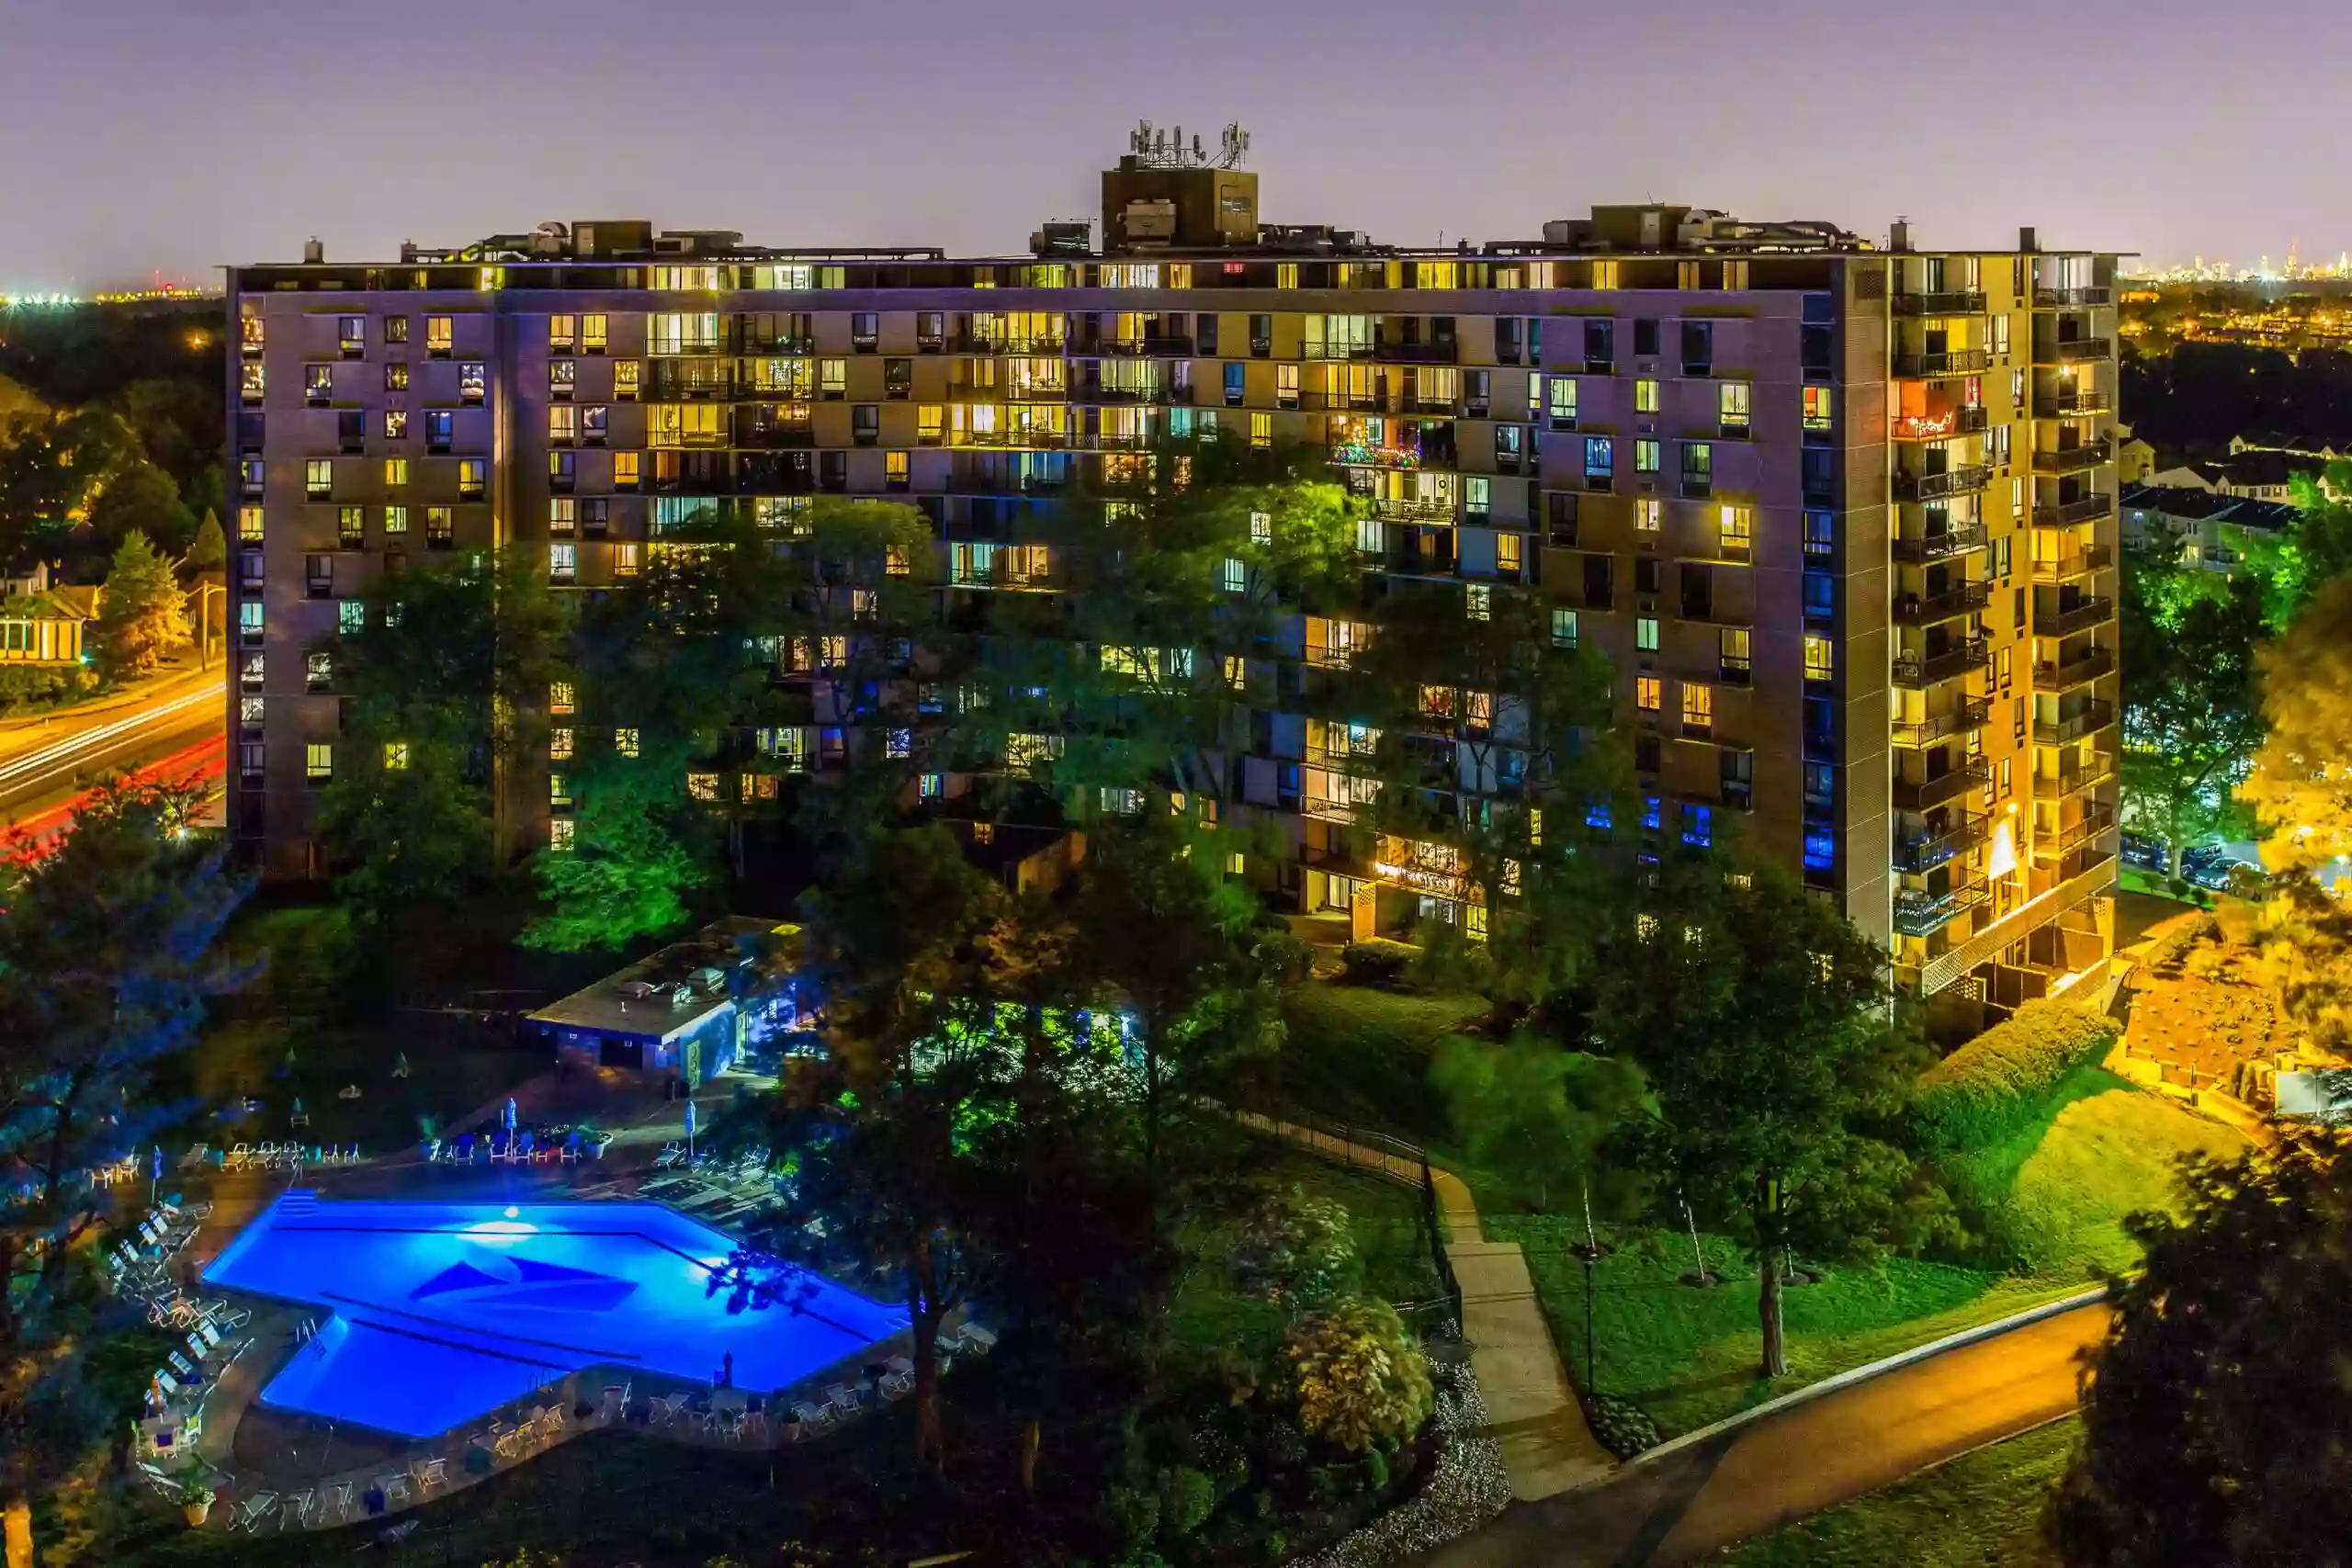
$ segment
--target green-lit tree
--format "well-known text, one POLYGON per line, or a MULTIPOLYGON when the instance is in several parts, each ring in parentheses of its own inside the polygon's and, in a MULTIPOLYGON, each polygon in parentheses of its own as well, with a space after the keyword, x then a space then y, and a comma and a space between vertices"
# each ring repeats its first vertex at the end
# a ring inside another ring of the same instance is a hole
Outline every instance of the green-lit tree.
POLYGON ((114 549, 135 533, 153 541, 165 552, 176 553, 187 547, 198 526, 169 474, 142 459, 134 457, 111 476, 96 492, 88 508, 88 524, 102 547, 114 549))
POLYGON ((153 671, 168 654, 186 645, 190 637, 184 599, 168 560, 155 551, 144 533, 131 532, 114 552, 101 600, 96 633, 99 667, 109 682, 132 679, 153 671))
POLYGON ((186 560, 187 567, 198 571, 216 571, 224 569, 226 561, 226 546, 225 536, 217 512, 209 507, 205 512, 187 553, 186 560))
POLYGON ((1826 1262, 1871 1258, 1892 1247, 1924 1243, 1946 1213, 1903 1151, 1881 1135, 1928 1057, 1921 1043, 1893 1014, 1884 953, 1829 906, 1776 870, 1728 870, 1714 855, 1669 856, 1656 886, 1625 908, 1595 951, 1592 1018, 1596 1044, 1643 1067, 1657 1101, 1656 1119, 1634 1124, 1618 1143, 1623 1156, 1690 1206, 1701 1222, 1743 1244, 1758 1267, 1763 1374, 1786 1372, 1781 1303, 1785 1259, 1792 1252, 1826 1262))
POLYGON ((2140 565, 2125 574, 2123 642, 2132 650, 2123 673, 2121 812, 2125 827, 2166 844, 2171 878, 2179 880, 2182 853, 2203 839, 2240 828, 2244 815, 2234 795, 2264 736, 2256 687, 2255 656, 2267 638, 2261 581, 2248 575, 2220 584, 2207 573, 2140 565))
POLYGON ((2139 1213, 2126 1226, 2145 1251, 2143 1269, 2109 1287, 2114 1317, 2081 1385, 2084 1439, 2049 1513, 2052 1536, 2070 1568, 2205 1568, 2211 1564, 2340 1563, 2352 1536, 2352 1401, 2345 1397, 2340 1369, 2352 1363, 2352 1319, 2342 1308, 2352 1289, 2352 1159, 2340 1137, 2318 1134, 2225 1164, 2191 1168, 2180 1214, 2139 1213))
POLYGON ((79 1384, 79 1365, 95 1337, 111 1330, 103 1303, 85 1274, 92 1254, 79 1244, 112 1210, 110 1194, 90 1174, 147 1146, 177 1112, 153 1098, 154 1067, 195 1043, 204 1000, 242 978, 214 957, 214 944, 246 887, 223 871, 226 845, 187 828, 198 801, 190 790, 107 783, 82 806, 62 842, 43 857, 20 841, 7 845, 10 882, 0 903, 0 1172, 12 1197, 0 1213, 0 1495, 11 1560, 29 1562, 30 1503, 77 1458, 106 1412, 92 1409, 79 1384))
POLYGON ((1641 1190, 1636 1172, 1612 1170, 1602 1158, 1609 1142, 1645 1111, 1646 1087, 1640 1068, 1630 1059, 1563 1051, 1556 1041, 1530 1032, 1499 1044, 1459 1035, 1443 1043, 1431 1066, 1431 1081, 1473 1163, 1539 1213, 1554 1209, 1555 1200, 1600 1189, 1603 1208, 1613 1214, 1636 1201, 1641 1190))

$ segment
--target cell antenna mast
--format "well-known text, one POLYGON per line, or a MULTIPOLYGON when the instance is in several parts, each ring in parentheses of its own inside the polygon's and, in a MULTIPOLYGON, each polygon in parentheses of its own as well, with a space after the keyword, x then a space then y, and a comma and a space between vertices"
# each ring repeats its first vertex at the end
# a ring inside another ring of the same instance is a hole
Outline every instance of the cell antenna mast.
POLYGON ((1169 129, 1157 128, 1148 120, 1139 121, 1129 139, 1129 150, 1142 166, 1165 169, 1236 168, 1242 163, 1250 148, 1250 135, 1238 121, 1225 127, 1219 148, 1211 153, 1197 133, 1187 140, 1181 125, 1169 129))

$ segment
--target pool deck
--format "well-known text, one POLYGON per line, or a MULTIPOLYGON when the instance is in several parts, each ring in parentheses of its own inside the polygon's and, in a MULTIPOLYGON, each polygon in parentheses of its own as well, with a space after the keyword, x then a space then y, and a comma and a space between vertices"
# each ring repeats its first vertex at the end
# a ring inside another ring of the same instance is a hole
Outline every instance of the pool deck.
MULTIPOLYGON (((664 1417, 649 1404, 657 1397, 709 1395, 708 1382, 684 1382, 596 1367, 544 1386, 534 1396, 492 1408, 431 1440, 407 1443, 376 1433, 341 1440, 374 1450, 366 1462, 333 1464, 337 1438, 330 1425, 259 1407, 259 1393, 300 1348, 299 1325, 318 1312, 256 1301, 252 1348, 230 1365, 206 1401, 197 1456, 229 1478, 203 1529, 225 1533, 241 1528, 242 1504, 275 1493, 278 1505, 253 1527, 263 1531, 335 1529, 347 1525, 373 1525, 528 1462, 559 1443, 620 1426, 639 1436, 688 1446, 759 1451, 819 1440, 840 1425, 803 1437, 765 1416, 731 1437, 691 1409, 664 1417), (549 1405, 563 1413, 529 1437, 491 1450, 489 1466, 478 1472, 466 1468, 467 1451, 498 1422, 511 1427, 549 1405), (253 1453, 258 1433, 245 1430, 249 1414, 269 1426, 318 1438, 317 1461, 304 1463, 301 1440, 264 1456, 253 1453), (380 1480, 408 1474, 407 1496, 371 1515, 363 1501, 380 1480), (413 1474, 437 1458, 444 1478, 426 1491, 413 1474), (628 1406, 616 1417, 605 1398, 607 1388, 628 1387, 628 1406), (348 1511, 336 1516, 329 1501, 347 1486, 348 1511), (299 1519, 290 1510, 306 1495, 311 1501, 299 1519)), ((651 1157, 673 1133, 659 1122, 618 1141, 604 1161, 581 1165, 429 1168, 413 1149, 390 1158, 328 1170, 218 1172, 211 1178, 214 1209, 177 1265, 191 1277, 288 1188, 298 1182, 333 1197, 522 1203, 627 1196, 651 1172, 651 1157)), ((854 1359, 797 1383, 795 1393, 833 1382, 861 1385, 860 1362, 908 1351, 903 1337, 865 1348, 854 1359)), ((855 1420, 871 1417, 887 1403, 866 1388, 855 1420)))

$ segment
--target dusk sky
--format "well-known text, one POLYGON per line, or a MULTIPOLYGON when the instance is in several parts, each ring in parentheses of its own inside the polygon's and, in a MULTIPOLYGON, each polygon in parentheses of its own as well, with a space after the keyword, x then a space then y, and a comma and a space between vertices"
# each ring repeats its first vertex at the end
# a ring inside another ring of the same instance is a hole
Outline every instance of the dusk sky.
POLYGON ((332 258, 389 259, 402 237, 446 245, 553 219, 643 216, 664 227, 732 228, 765 243, 935 243, 961 253, 1016 253, 1038 220, 1094 215, 1096 175, 1140 117, 1205 134, 1238 118, 1251 130, 1268 220, 1354 226, 1392 243, 1537 236, 1542 221, 1603 201, 1669 199, 1768 218, 1826 218, 1877 239, 1901 212, 1922 246, 2007 246, 2027 222, 2050 244, 2137 250, 2153 263, 2333 254, 2352 244, 2352 134, 2329 71, 2293 68, 2352 53, 2352 5, 2321 0, 2232 6, 2203 0, 1188 0, 1179 6, 1046 0, 735 0, 297 4, 266 0, 0 0, 0 292, 116 285, 153 272, 210 281, 220 264, 292 258, 315 232, 332 258))

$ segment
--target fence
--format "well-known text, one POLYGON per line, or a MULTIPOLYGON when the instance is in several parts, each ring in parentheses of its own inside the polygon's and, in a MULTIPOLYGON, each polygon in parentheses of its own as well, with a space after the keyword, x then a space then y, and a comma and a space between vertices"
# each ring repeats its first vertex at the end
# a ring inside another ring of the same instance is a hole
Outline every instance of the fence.
MULTIPOLYGON (((1421 1237, 1443 1294, 1449 1330, 1458 1335, 1463 1318, 1462 1292, 1445 1248, 1433 1171, 1424 1147, 1375 1130, 1299 1116, 1276 1117, 1253 1111, 1230 1111, 1237 1120, 1329 1159, 1419 1190, 1421 1237)), ((1400 1312, 1418 1303, 1398 1303, 1400 1312)))

